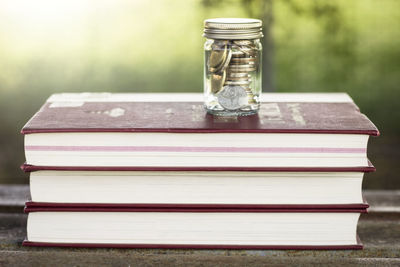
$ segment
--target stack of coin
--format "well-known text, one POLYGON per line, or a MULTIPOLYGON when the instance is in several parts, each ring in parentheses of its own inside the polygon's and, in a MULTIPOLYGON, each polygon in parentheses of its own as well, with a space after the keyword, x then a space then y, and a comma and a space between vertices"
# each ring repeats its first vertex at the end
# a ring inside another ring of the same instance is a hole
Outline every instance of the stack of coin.
POLYGON ((252 41, 248 40, 236 40, 232 42, 231 48, 232 50, 232 56, 231 61, 229 65, 227 76, 226 84, 239 85, 243 87, 246 91, 248 98, 248 104, 255 104, 254 95, 251 87, 252 77, 251 73, 257 70, 257 50, 252 41))
POLYGON ((211 82, 210 84, 212 93, 216 94, 223 90, 230 90, 233 86, 237 91, 241 86, 247 95, 248 103, 251 104, 255 103, 254 96, 251 86, 252 80, 252 72, 257 71, 257 50, 252 41, 246 40, 234 40, 232 41, 219 41, 213 44, 212 50, 209 57, 208 64, 208 68, 211 73, 211 82))

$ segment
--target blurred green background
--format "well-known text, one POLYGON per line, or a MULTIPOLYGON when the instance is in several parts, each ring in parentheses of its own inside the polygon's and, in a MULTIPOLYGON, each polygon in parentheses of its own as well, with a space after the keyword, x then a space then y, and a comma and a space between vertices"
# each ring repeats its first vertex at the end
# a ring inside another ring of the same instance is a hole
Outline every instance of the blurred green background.
POLYGON ((348 92, 362 110, 378 127, 382 134, 379 138, 371 138, 368 155, 379 171, 367 175, 363 188, 376 189, 400 189, 400 179, 396 179, 400 171, 400 115, 398 103, 400 98, 400 0, 266 0, 219 1, 207 0, 91 1, 79 0, 1 0, 0 5, 0 183, 28 183, 27 176, 19 170, 19 165, 24 161, 23 138, 18 132, 52 92, 202 92, 203 45, 202 28, 204 19, 216 17, 254 17, 264 20, 264 58, 263 91, 290 92, 348 92))

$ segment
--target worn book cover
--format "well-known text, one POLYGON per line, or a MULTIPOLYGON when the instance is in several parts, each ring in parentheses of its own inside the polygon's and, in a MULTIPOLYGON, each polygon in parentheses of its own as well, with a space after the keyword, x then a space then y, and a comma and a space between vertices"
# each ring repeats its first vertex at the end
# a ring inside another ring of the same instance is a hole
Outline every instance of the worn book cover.
POLYGON ((194 132, 215 133, 224 133, 228 132, 237 133, 323 133, 379 135, 377 128, 358 108, 347 94, 294 94, 296 98, 288 94, 266 94, 258 115, 239 117, 220 117, 207 114, 203 108, 202 99, 195 94, 191 97, 184 97, 180 94, 165 94, 165 98, 158 94, 89 94, 69 94, 53 95, 29 121, 22 129, 22 134, 39 133, 68 132, 165 132, 188 133, 194 132))

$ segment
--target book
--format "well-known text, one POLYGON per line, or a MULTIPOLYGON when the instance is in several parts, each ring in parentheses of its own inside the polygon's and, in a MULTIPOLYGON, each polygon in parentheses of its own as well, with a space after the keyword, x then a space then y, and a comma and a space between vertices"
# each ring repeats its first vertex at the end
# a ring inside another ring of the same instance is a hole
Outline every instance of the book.
POLYGON ((146 170, 131 168, 123 170, 118 170, 103 168, 98 170, 88 167, 83 167, 78 169, 42 167, 23 165, 24 171, 30 171, 30 184, 31 200, 36 203, 74 203, 78 205, 97 204, 129 204, 136 207, 203 207, 266 207, 286 205, 290 207, 302 206, 345 208, 363 203, 362 190, 363 172, 375 171, 371 163, 368 168, 339 168, 307 170, 277 169, 268 171, 253 170, 241 170, 229 171, 217 169, 201 170, 182 170, 166 169, 146 170))
POLYGON ((213 249, 217 248, 236 249, 356 249, 363 248, 356 236, 357 221, 361 213, 367 212, 365 208, 343 210, 343 209, 207 209, 173 208, 169 209, 145 208, 137 208, 119 209, 115 206, 107 208, 88 207, 69 210, 63 205, 44 208, 30 203, 26 209, 28 213, 27 238, 22 245, 29 246, 61 246, 84 247, 139 247, 148 248, 204 248, 213 249))
POLYGON ((220 167, 232 168, 303 167, 368 167, 367 144, 369 136, 378 136, 379 132, 372 122, 362 113, 347 94, 263 94, 264 99, 258 115, 242 117, 221 117, 209 115, 203 110, 201 97, 197 94, 83 94, 59 94, 51 96, 44 105, 23 128, 22 132, 25 136, 26 164, 40 166, 63 166, 80 167, 84 166, 133 167, 155 167, 197 168, 220 167))

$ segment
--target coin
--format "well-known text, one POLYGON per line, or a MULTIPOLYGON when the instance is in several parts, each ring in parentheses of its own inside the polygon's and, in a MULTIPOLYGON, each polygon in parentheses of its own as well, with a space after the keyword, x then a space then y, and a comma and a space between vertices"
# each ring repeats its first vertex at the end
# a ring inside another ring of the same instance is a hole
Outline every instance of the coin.
POLYGON ((245 53, 239 50, 235 50, 237 51, 232 51, 232 56, 235 57, 245 57, 246 55, 245 53))
POLYGON ((218 66, 214 67, 210 67, 209 70, 214 73, 219 73, 225 70, 228 66, 230 62, 232 54, 232 51, 229 49, 227 49, 227 56, 225 58, 218 66))
POLYGON ((225 85, 249 85, 251 82, 251 80, 247 80, 235 81, 227 81, 229 80, 225 81, 225 85))
POLYGON ((226 76, 226 72, 223 72, 221 75, 217 74, 212 74, 211 77, 211 90, 213 94, 215 94, 219 92, 222 88, 225 82, 226 76))
POLYGON ((253 68, 255 67, 254 64, 234 64, 236 65, 231 65, 228 67, 233 68, 245 68, 243 69, 249 68, 253 68))
POLYGON ((216 68, 222 64, 226 58, 227 52, 227 46, 225 46, 223 50, 213 50, 211 51, 208 63, 210 70, 212 69, 210 68, 216 68))
POLYGON ((250 104, 256 104, 256 101, 254 100, 254 96, 250 97, 249 95, 248 102, 250 104))
POLYGON ((255 64, 255 62, 253 61, 243 62, 231 61, 231 63, 229 63, 233 66, 242 65, 250 65, 254 66, 255 64))
POLYGON ((256 62, 256 58, 252 57, 245 57, 239 58, 241 57, 237 58, 239 57, 234 57, 231 59, 231 63, 239 63, 252 64, 250 63, 254 64, 256 62))
POLYGON ((225 59, 225 60, 222 65, 218 70, 220 73, 220 71, 224 71, 228 66, 230 63, 232 55, 232 50, 230 49, 228 49, 227 55, 225 59))
POLYGON ((240 108, 248 103, 247 94, 245 89, 241 86, 232 86, 228 85, 223 87, 223 89, 219 92, 217 96, 219 104, 223 107, 228 110, 235 110, 240 108))
POLYGON ((241 72, 239 73, 246 72, 251 72, 256 70, 256 68, 251 66, 241 67, 235 67, 232 65, 228 68, 228 72, 234 73, 237 72, 241 72))
POLYGON ((251 104, 256 104, 256 102, 254 98, 255 97, 251 89, 252 88, 246 87, 248 88, 245 88, 247 95, 248 99, 248 103, 251 104))
POLYGON ((216 39, 212 45, 212 49, 216 49, 221 48, 224 46, 228 45, 229 43, 229 41, 227 40, 222 40, 216 39))
POLYGON ((234 81, 238 81, 249 80, 250 77, 249 76, 241 77, 236 77, 228 76, 230 77, 226 77, 226 80, 234 81))
POLYGON ((252 45, 252 41, 248 40, 237 40, 233 41, 233 43, 241 46, 244 45, 252 45))
POLYGON ((257 52, 256 50, 252 48, 246 47, 241 46, 240 48, 239 46, 239 50, 249 56, 254 56, 258 53, 257 52))
POLYGON ((234 73, 228 72, 227 75, 228 78, 234 77, 235 78, 242 78, 246 77, 247 78, 251 76, 246 72, 238 72, 234 73))
POLYGON ((251 82, 251 78, 250 76, 240 77, 236 77, 228 76, 227 75, 226 80, 235 81, 239 81, 250 80, 251 82))
POLYGON ((251 72, 252 72, 256 70, 255 68, 235 68, 229 67, 227 70, 228 74, 229 72, 229 76, 230 76, 234 73, 251 72))
POLYGON ((254 95, 248 95, 248 103, 251 104, 256 104, 257 103, 255 99, 254 100, 254 95))
POLYGON ((258 51, 254 46, 252 46, 236 45, 232 45, 232 50, 236 51, 235 52, 234 55, 237 57, 256 56, 258 51))

